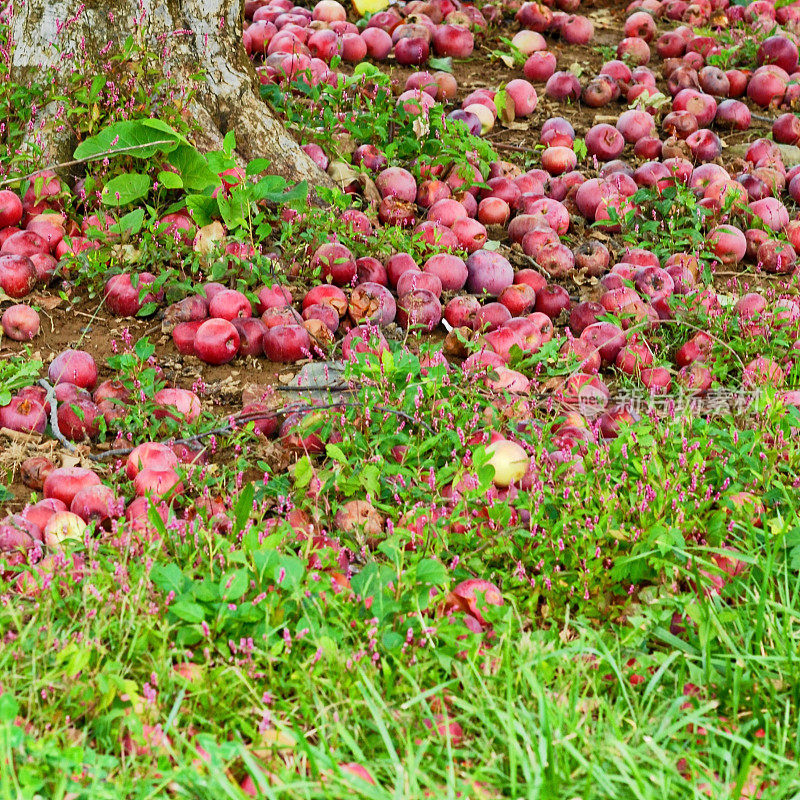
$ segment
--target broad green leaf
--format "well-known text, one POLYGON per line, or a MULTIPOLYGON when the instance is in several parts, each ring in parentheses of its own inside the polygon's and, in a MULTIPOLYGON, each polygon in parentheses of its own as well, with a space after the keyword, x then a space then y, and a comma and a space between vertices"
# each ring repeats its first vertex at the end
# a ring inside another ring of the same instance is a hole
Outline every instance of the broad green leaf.
POLYGON ((9 692, 5 692, 0 697, 0 722, 9 723, 15 719, 19 712, 19 704, 9 692))
POLYGON ((337 445, 333 443, 328 443, 326 446, 326 453, 328 457, 335 461, 343 463, 347 462, 347 457, 341 448, 337 445))
POLYGON ((180 619, 192 623, 198 623, 204 620, 205 613, 203 607, 196 603, 186 599, 182 599, 178 602, 168 608, 171 612, 180 619))
POLYGON ((231 156, 236 146, 235 132, 232 129, 225 134, 223 142, 223 151, 226 155, 231 156))
POLYGON ((447 570, 443 564, 431 558, 425 558, 418 563, 416 569, 416 578, 417 582, 425 584, 444 585, 447 583, 447 570))
POLYGON ((226 602, 231 602, 237 600, 243 596, 249 587, 250 583, 249 572, 245 569, 241 568, 223 576, 219 583, 219 590, 222 600, 226 602))
POLYGON ((301 580, 305 570, 304 562, 300 559, 294 556, 279 555, 278 562, 273 568, 272 579, 281 586, 282 589, 290 590, 295 588, 301 580))
POLYGON ((177 594, 181 592, 184 585, 185 579, 184 575, 176 564, 155 564, 151 570, 150 577, 157 588, 166 593, 172 591, 177 594))
POLYGON ((374 78, 382 74, 382 71, 375 65, 365 61, 360 63, 354 68, 353 73, 356 76, 365 76, 368 78, 374 78))
POLYGON ((75 159, 91 159, 101 157, 113 157, 115 151, 120 151, 127 156, 148 159, 158 152, 171 152, 183 138, 168 125, 157 120, 134 120, 115 123, 105 128, 96 135, 88 138, 79 144, 74 153, 75 159))
POLYGON ((167 189, 179 189, 183 188, 183 181, 180 175, 169 171, 160 171, 157 176, 157 183, 167 189))
POLYGON ((127 205, 146 196, 152 185, 152 181, 148 175, 137 173, 125 173, 112 178, 103 188, 101 200, 105 206, 119 207, 127 205))
MULTIPOLYGON (((151 357, 155 352, 155 345, 149 341, 149 340, 146 336, 138 339, 134 346, 134 351, 139 359, 141 361, 145 361, 151 357)), ((136 286, 139 284, 132 281, 132 285, 136 286)))
POLYGON ((144 219, 144 208, 138 208, 125 215, 115 224, 108 229, 110 233, 127 234, 134 234, 140 232, 144 219))
POLYGON ((272 203, 289 205, 305 201, 308 195, 308 184, 303 180, 287 191, 283 191, 287 185, 286 181, 279 176, 270 175, 263 178, 252 188, 255 200, 264 200, 272 203))
POLYGON ((234 510, 234 520, 233 535, 236 535, 243 531, 249 519, 253 509, 254 489, 253 483, 247 483, 242 490, 236 502, 234 510))
POLYGON ((246 175, 251 176, 259 174, 267 170, 271 164, 270 160, 263 158, 256 158, 248 163, 246 169, 246 175))
POLYGON ((442 57, 440 58, 433 58, 429 59, 429 65, 431 69, 451 73, 453 72, 452 57, 442 57))
POLYGON ((234 191, 227 198, 220 194, 217 198, 218 205, 223 222, 229 231, 245 226, 249 210, 249 199, 246 192, 240 192, 234 191))
POLYGON ((195 194, 187 196, 186 201, 186 207, 192 212, 193 220, 197 226, 202 227, 212 222, 220 213, 219 207, 217 199, 206 195, 195 194))
POLYGON ((313 471, 308 456, 304 456, 298 460, 294 468, 293 477, 295 486, 299 489, 308 486, 313 476, 313 471))
POLYGON ((192 588, 192 594, 195 599, 203 602, 214 603, 219 601, 220 597, 220 591, 218 583, 208 578, 201 580, 194 580, 192 588))
POLYGON ((281 197, 288 184, 285 179, 280 176, 274 175, 267 175, 260 179, 253 188, 253 195, 256 200, 271 200, 276 197, 281 197))
POLYGON ((206 154, 206 159, 211 170, 218 176, 226 170, 233 168, 236 166, 235 160, 223 152, 217 151, 213 151, 206 154))
POLYGON ((136 314, 136 316, 140 318, 144 318, 153 314, 158 308, 158 303, 154 302, 149 302, 142 306, 136 314))
POLYGON ((204 156, 195 148, 187 144, 181 144, 169 154, 168 162, 178 170, 184 187, 188 190, 202 192, 220 184, 220 178, 213 170, 204 156))
POLYGON ((105 72, 97 75, 93 78, 88 97, 89 102, 95 102, 101 90, 106 85, 107 79, 105 72))

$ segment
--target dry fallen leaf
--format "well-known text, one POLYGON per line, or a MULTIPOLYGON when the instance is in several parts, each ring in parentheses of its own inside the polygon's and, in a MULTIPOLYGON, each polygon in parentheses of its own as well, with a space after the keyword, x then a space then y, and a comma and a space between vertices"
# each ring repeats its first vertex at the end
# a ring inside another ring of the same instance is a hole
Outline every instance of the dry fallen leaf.
POLYGON ((418 115, 414 120, 412 124, 413 131, 418 139, 426 138, 430 132, 430 124, 428 118, 422 115, 418 115))
POLYGON ((353 182, 358 180, 359 173, 344 161, 336 160, 330 163, 327 170, 328 174, 331 178, 340 188, 344 189, 351 185, 353 182))
POLYGON ((59 307, 63 304, 63 299, 57 296, 34 293, 28 297, 30 304, 40 307, 46 311, 51 311, 59 307))
POLYGON ((367 173, 360 173, 357 179, 362 187, 362 194, 367 201, 372 204, 380 204, 382 197, 376 185, 367 173))

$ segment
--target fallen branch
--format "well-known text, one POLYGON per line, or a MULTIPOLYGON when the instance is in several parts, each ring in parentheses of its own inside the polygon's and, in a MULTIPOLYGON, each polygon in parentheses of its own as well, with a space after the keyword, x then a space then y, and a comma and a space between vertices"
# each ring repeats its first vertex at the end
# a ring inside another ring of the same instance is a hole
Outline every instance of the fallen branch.
POLYGON ((168 144, 175 144, 176 139, 167 139, 112 149, 83 158, 52 164, 25 175, 12 178, 0 182, 0 187, 11 185, 39 176, 46 170, 56 170, 104 159, 111 156, 143 149, 146 147, 157 146, 168 144))
POLYGON ((317 391, 318 392, 328 391, 333 392, 351 392, 355 390, 346 384, 332 384, 334 385, 316 386, 306 386, 278 385, 274 386, 275 391, 290 393, 297 393, 317 391))
POLYGON ((58 422, 57 413, 57 401, 54 388, 47 380, 41 379, 37 383, 47 391, 46 400, 49 407, 49 417, 52 434, 69 452, 74 453, 77 447, 71 442, 61 433, 58 422))
MULTIPOLYGON (((163 440, 162 444, 168 442, 174 444, 195 444, 211 436, 224 436, 238 431, 246 423, 298 412, 311 412, 315 411, 351 408, 363 408, 361 404, 339 402, 326 404, 300 404, 296 403, 273 410, 248 412, 247 414, 240 413, 231 417, 231 421, 223 425, 184 438, 163 440)), ((88 457, 93 461, 101 462, 109 459, 128 455, 134 450, 135 446, 110 450, 97 454, 92 454, 88 457)), ((429 433, 433 433, 432 428, 426 423, 420 420, 418 423, 408 414, 399 410, 383 406, 373 406, 375 411, 392 414, 413 424, 418 424, 425 428, 429 433)))

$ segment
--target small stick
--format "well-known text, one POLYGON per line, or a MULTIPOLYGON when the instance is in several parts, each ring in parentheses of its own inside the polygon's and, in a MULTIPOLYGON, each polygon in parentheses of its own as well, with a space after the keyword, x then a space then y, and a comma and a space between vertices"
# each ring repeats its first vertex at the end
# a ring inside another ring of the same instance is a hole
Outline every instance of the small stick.
MULTIPOLYGON (((233 416, 233 422, 184 438, 168 440, 174 444, 191 444, 213 435, 223 435, 234 432, 239 426, 235 423, 244 423, 264 419, 268 419, 292 412, 352 408, 359 408, 363 406, 353 403, 333 403, 318 405, 301 404, 295 403, 273 411, 253 412, 233 416)), ((94 461, 103 461, 115 457, 129 455, 136 447, 126 447, 107 451, 97 454, 92 454, 88 457, 94 461)), ((404 412, 384 406, 374 406, 375 410, 394 415, 416 425, 414 418, 404 412)), ((422 421, 418 423, 431 433, 434 432, 427 423, 422 421)))
POLYGON ((274 386, 275 391, 288 392, 286 393, 314 391, 329 391, 333 392, 342 391, 355 391, 346 384, 335 384, 333 385, 316 387, 314 386, 302 386, 280 385, 274 386))
POLYGON ((532 154, 533 152, 531 148, 522 147, 505 143, 492 141, 491 144, 496 149, 501 149, 510 151, 523 153, 532 154))
POLYGON ((76 449, 75 445, 65 438, 61 432, 59 427, 57 415, 57 403, 54 388, 48 381, 41 379, 37 382, 47 391, 46 401, 49 406, 49 414, 51 429, 54 436, 69 452, 74 453, 76 449))
POLYGON ((0 182, 0 187, 17 183, 38 176, 45 170, 56 170, 104 159, 104 158, 115 155, 142 149, 146 147, 177 143, 175 139, 156 141, 108 150, 94 155, 79 159, 53 164, 25 175, 13 178, 0 182))

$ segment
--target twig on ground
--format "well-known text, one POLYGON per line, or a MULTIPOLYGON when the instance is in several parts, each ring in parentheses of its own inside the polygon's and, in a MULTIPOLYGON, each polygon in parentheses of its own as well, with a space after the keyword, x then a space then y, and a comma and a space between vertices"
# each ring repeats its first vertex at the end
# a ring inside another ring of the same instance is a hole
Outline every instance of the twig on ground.
POLYGON ((49 407, 49 414, 50 424, 53 435, 69 452, 74 453, 76 449, 75 445, 64 437, 59 428, 57 413, 57 402, 54 388, 47 380, 41 379, 37 382, 47 391, 46 401, 49 407))
POLYGON ((88 157, 52 164, 25 175, 14 177, 0 182, 0 187, 7 186, 13 184, 39 176, 46 170, 56 170, 104 159, 113 155, 122 154, 142 149, 146 147, 157 146, 176 143, 176 139, 166 139, 146 143, 111 149, 93 155, 88 157))
POLYGON ((335 385, 317 386, 291 386, 277 385, 274 387, 275 391, 291 393, 296 393, 315 391, 319 392, 326 391, 336 392, 355 391, 346 384, 333 384, 335 385))
MULTIPOLYGON (((196 443, 211 436, 222 436, 234 432, 247 422, 268 419, 285 414, 297 412, 303 412, 362 407, 354 403, 337 402, 339 403, 315 404, 294 403, 274 410, 264 411, 256 411, 245 414, 232 415, 230 423, 183 438, 164 440, 176 444, 189 444, 196 443)), ((402 411, 383 406, 373 406, 374 410, 395 415, 413 424, 418 424, 425 428, 428 432, 433 433, 432 428, 426 423, 421 420, 417 423, 410 415, 402 411)), ((91 460, 99 462, 129 454, 136 448, 132 447, 119 448, 88 456, 91 460)))

